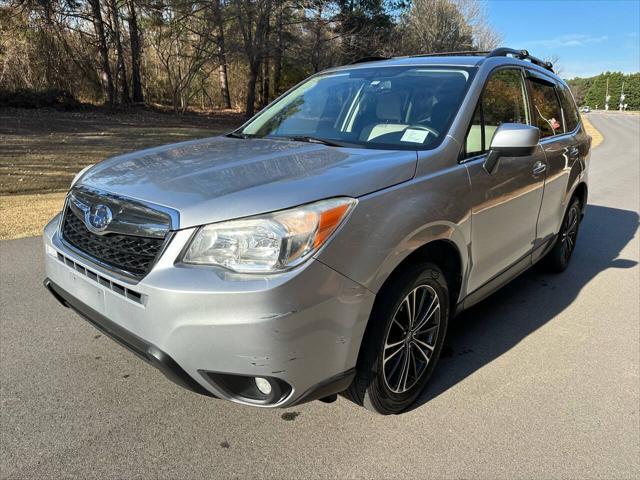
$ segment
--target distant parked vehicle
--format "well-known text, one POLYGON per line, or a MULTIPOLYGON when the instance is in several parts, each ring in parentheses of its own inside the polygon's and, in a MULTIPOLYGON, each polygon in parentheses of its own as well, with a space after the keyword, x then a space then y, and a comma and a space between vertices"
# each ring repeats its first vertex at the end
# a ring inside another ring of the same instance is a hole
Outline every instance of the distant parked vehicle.
POLYGON ((589 113, 591 110, 589 106, 583 106, 582 108, 581 106, 580 112, 583 113, 589 113))
POLYGON ((313 75, 231 134, 131 153, 101 162, 76 176, 62 211, 44 229, 47 287, 63 305, 73 308, 99 329, 150 362, 177 384, 199 393, 253 406, 286 407, 316 399, 332 402, 339 391, 357 403, 382 414, 402 413, 418 396, 437 365, 450 317, 478 302, 542 259, 556 273, 568 267, 586 204, 590 143, 569 88, 547 64, 523 51, 500 48, 488 54, 373 58, 313 75))

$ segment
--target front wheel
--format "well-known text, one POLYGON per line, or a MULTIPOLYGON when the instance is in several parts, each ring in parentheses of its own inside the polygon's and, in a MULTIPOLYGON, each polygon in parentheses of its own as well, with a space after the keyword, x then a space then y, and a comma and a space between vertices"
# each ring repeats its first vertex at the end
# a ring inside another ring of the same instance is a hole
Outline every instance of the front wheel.
POLYGON ((359 358, 356 377, 345 395, 357 403, 380 414, 394 414, 402 412, 412 404, 423 389, 433 371, 441 351, 448 323, 449 309, 448 289, 443 272, 431 262, 409 267, 399 275, 382 291, 372 313, 359 358))
POLYGON ((546 260, 547 267, 552 271, 558 273, 563 272, 568 266, 575 247, 580 224, 581 210, 581 205, 579 200, 574 197, 571 201, 568 209, 565 214, 558 237, 554 246, 548 254, 546 260))

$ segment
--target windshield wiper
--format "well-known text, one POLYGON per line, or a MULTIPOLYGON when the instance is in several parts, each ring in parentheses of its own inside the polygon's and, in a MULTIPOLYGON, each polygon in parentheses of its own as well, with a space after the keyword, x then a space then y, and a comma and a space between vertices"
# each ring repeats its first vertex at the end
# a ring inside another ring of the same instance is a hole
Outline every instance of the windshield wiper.
POLYGON ((254 138, 254 137, 249 135, 237 132, 233 131, 235 132, 231 132, 226 135, 227 137, 234 138, 245 139, 254 138))
POLYGON ((295 141, 311 143, 321 144, 329 146, 339 147, 343 147, 346 145, 333 141, 311 136, 288 136, 284 137, 279 137, 295 141))

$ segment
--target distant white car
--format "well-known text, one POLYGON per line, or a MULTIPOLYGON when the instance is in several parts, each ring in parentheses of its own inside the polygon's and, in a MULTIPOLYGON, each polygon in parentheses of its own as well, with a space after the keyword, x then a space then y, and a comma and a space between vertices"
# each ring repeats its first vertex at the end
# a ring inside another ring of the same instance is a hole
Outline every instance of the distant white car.
POLYGON ((583 106, 582 108, 581 106, 580 112, 583 113, 589 113, 591 110, 589 106, 583 106))

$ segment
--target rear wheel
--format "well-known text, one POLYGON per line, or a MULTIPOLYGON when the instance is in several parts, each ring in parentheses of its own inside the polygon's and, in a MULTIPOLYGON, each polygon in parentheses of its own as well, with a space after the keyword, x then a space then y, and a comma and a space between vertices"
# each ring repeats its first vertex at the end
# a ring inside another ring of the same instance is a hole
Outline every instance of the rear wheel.
POLYGON ((546 261, 547 266, 551 271, 559 273, 564 271, 568 266, 575 247, 580 223, 581 209, 580 201, 574 197, 571 202, 565 214, 558 237, 554 246, 547 256, 546 261))
POLYGON ((356 378, 345 394, 351 399, 369 409, 382 414, 400 413, 412 404, 420 393, 431 375, 440 354, 447 327, 449 312, 448 289, 443 272, 434 264, 425 263, 407 268, 381 292, 371 317, 358 363, 356 378))

